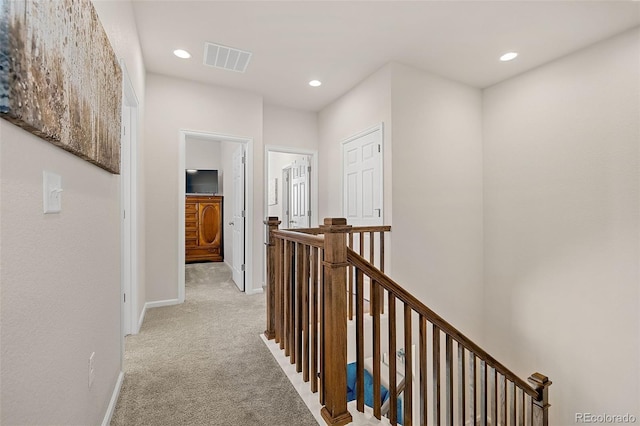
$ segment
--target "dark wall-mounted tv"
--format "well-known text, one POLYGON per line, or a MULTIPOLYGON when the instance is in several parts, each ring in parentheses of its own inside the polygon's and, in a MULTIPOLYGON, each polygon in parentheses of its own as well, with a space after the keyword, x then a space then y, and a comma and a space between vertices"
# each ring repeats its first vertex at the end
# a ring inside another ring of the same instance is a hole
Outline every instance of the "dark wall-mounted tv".
POLYGON ((188 169, 186 172, 186 194, 218 194, 218 170, 198 170, 188 169))

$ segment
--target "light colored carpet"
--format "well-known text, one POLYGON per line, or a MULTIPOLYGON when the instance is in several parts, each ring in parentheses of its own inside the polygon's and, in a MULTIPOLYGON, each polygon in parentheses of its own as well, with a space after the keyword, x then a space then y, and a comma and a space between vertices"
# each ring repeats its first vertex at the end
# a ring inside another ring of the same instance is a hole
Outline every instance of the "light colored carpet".
POLYGON ((238 291, 231 278, 231 270, 224 263, 202 263, 186 265, 186 300, 184 304, 147 310, 140 334, 126 337, 125 350, 125 378, 111 425, 301 425, 318 425, 313 417, 259 336, 265 329, 265 296, 261 294, 248 296, 238 291))

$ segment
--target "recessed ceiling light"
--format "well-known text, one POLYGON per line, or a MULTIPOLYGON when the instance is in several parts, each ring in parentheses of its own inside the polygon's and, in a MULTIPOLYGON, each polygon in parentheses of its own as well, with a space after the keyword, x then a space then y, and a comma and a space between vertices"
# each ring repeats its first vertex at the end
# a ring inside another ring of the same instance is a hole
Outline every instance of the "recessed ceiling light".
POLYGON ((321 85, 322 84, 321 81, 317 80, 313 80, 309 82, 309 85, 313 87, 317 87, 321 85))
POLYGON ((518 53, 514 52, 509 52, 504 54, 500 57, 501 62, 502 61, 510 61, 514 59, 518 56, 518 53))
POLYGON ((183 59, 187 59, 191 57, 191 54, 185 50, 179 49, 177 49, 173 51, 174 55, 178 57, 183 59))

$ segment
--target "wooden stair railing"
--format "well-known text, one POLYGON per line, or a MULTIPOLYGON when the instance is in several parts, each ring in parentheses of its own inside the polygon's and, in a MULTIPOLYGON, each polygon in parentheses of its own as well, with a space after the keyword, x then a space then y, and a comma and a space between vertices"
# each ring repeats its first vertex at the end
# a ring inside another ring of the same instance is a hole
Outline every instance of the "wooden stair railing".
MULTIPOLYGON (((390 354, 395 354, 398 338, 405 348, 404 377, 406 382, 403 410, 404 425, 412 425, 413 417, 411 390, 413 378, 417 376, 416 388, 419 394, 419 424, 439 424, 522 425, 548 425, 548 387, 552 383, 544 376, 535 372, 529 379, 534 387, 525 382, 400 286, 352 250, 348 250, 348 262, 355 267, 357 279, 356 290, 358 305, 360 305, 363 276, 368 276, 375 285, 383 288, 388 294, 388 342, 390 354), (419 357, 415 371, 412 367, 412 346, 414 339, 412 323, 415 318, 418 324, 419 357), (402 336, 396 336, 397 320, 396 316, 397 304, 401 307, 402 336), (441 351, 443 340, 445 349, 441 351)), ((380 381, 376 367, 380 362, 380 335, 374 331, 374 405, 373 409, 375 417, 380 418, 380 381)), ((392 424, 396 424, 397 391, 395 381, 397 370, 396 356, 389 356, 390 405, 389 419, 392 424)), ((357 314, 358 322, 356 333, 358 359, 357 390, 362 389, 364 338, 360 314, 357 314)), ((379 322, 381 300, 373 299, 374 326, 379 322)), ((358 409, 364 408, 358 392, 358 409)))
POLYGON ((355 318, 356 369, 356 406, 358 411, 364 411, 364 316, 371 316, 373 327, 371 349, 373 353, 373 415, 379 419, 386 411, 392 425, 398 424, 397 405, 402 401, 402 425, 414 424, 414 388, 416 393, 417 424, 454 425, 514 425, 548 426, 548 388, 552 382, 538 372, 529 377, 529 385, 383 273, 384 265, 384 235, 391 227, 351 227, 342 219, 326 219, 319 228, 288 230, 278 230, 279 220, 271 216, 265 223, 269 229, 267 245, 267 321, 266 338, 275 340, 310 385, 313 393, 318 392, 324 420, 331 425, 345 425, 353 420, 347 408, 347 319, 355 318), (383 342, 388 350, 388 399, 381 401, 381 356, 383 342), (364 312, 364 279, 369 279, 370 311, 368 315, 364 312), (404 349, 404 371, 400 371, 395 354, 398 348, 404 349), (388 328, 387 339, 382 338, 382 317, 388 328), (374 249, 375 233, 380 233, 379 252, 374 249), (418 342, 415 370, 413 342, 418 342), (402 398, 400 385, 396 379, 398 372, 402 377, 402 398), (418 329, 411 328, 414 321, 418 322, 418 329), (363 240, 369 235, 369 248, 363 240), (398 322, 403 331, 397 335, 398 322))

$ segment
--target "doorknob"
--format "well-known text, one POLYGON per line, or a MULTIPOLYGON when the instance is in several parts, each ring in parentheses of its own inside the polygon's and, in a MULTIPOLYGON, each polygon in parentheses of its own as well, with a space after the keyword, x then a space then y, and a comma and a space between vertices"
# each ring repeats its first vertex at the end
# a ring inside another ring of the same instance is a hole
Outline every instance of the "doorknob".
POLYGON ((230 224, 228 225, 233 226, 234 224, 234 222, 232 221, 228 223, 230 224))

